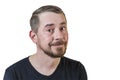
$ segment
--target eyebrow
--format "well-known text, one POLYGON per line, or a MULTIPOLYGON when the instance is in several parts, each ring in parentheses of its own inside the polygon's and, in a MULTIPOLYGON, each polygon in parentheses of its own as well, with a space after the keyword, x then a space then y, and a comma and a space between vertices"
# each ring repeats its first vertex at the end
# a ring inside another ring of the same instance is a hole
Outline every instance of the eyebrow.
POLYGON ((52 23, 50 24, 46 24, 45 27, 53 26, 55 24, 52 23))
MULTIPOLYGON (((45 27, 49 27, 55 25, 52 23, 48 24, 46 24, 45 27)), ((60 25, 65 25, 67 23, 65 22, 61 22, 60 25)))
POLYGON ((66 22, 62 22, 62 23, 59 24, 62 25, 66 24, 66 22))

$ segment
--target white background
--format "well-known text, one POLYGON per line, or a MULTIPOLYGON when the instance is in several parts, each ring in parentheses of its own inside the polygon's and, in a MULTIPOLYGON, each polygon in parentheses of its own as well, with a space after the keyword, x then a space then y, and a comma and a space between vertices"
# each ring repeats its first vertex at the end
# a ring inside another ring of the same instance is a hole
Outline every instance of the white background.
POLYGON ((29 32, 30 28, 29 24, 29 20, 33 11, 39 7, 46 4, 51 4, 56 5, 62 8, 66 15, 68 22, 69 38, 69 42, 67 51, 66 56, 76 60, 81 61, 84 65, 87 71, 88 77, 89 80, 120 80, 120 28, 120 4, 119 0, 0 0, 0 76, 1 80, 3 79, 4 72, 7 67, 16 62, 28 56, 33 54, 36 51, 35 46, 32 42, 29 37, 29 32))

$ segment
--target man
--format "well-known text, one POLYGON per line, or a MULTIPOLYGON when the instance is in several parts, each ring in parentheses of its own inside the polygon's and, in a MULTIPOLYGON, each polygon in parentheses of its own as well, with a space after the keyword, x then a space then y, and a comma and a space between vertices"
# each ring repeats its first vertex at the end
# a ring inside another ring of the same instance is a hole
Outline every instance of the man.
POLYGON ((47 5, 41 7, 35 11, 34 11, 30 20, 31 30, 29 34, 29 35, 31 39, 36 45, 36 49, 37 49, 35 54, 24 59, 14 64, 8 68, 7 68, 4 76, 4 80, 87 80, 87 75, 84 67, 80 62, 64 57, 64 55, 66 51, 68 40, 67 21, 64 12, 59 7, 51 5, 47 5))

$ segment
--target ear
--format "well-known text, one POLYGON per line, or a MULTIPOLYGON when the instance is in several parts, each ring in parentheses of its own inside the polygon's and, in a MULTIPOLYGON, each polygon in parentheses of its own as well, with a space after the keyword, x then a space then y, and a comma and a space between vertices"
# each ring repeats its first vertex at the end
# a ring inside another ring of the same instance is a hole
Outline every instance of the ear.
POLYGON ((34 43, 37 43, 37 36, 35 32, 31 30, 29 33, 29 36, 34 43))

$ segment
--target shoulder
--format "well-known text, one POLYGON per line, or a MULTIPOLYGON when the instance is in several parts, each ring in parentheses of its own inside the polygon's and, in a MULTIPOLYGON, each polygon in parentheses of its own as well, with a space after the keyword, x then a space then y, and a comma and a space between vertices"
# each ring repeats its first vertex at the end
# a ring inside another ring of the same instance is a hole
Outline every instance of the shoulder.
POLYGON ((74 64, 79 65, 77 64, 82 65, 84 65, 79 61, 66 57, 62 57, 62 61, 67 64, 72 65, 76 65, 74 64))
POLYGON ((63 69, 70 73, 67 74, 72 74, 72 75, 75 79, 78 75, 79 77, 79 79, 82 80, 87 80, 87 75, 86 70, 83 64, 79 61, 71 59, 66 57, 62 57, 62 62, 61 60, 62 66, 64 66, 65 69, 63 69))
POLYGON ((18 77, 20 77, 20 74, 24 74, 26 73, 22 73, 27 69, 26 65, 28 64, 28 58, 29 57, 25 58, 15 63, 10 66, 5 70, 4 79, 5 80, 18 80, 18 77))
POLYGON ((9 71, 21 69, 21 67, 25 67, 28 62, 28 57, 25 58, 9 66, 6 70, 7 71, 9 71))
POLYGON ((84 67, 84 65, 79 61, 65 57, 62 57, 62 64, 67 67, 75 69, 83 69, 84 67))

